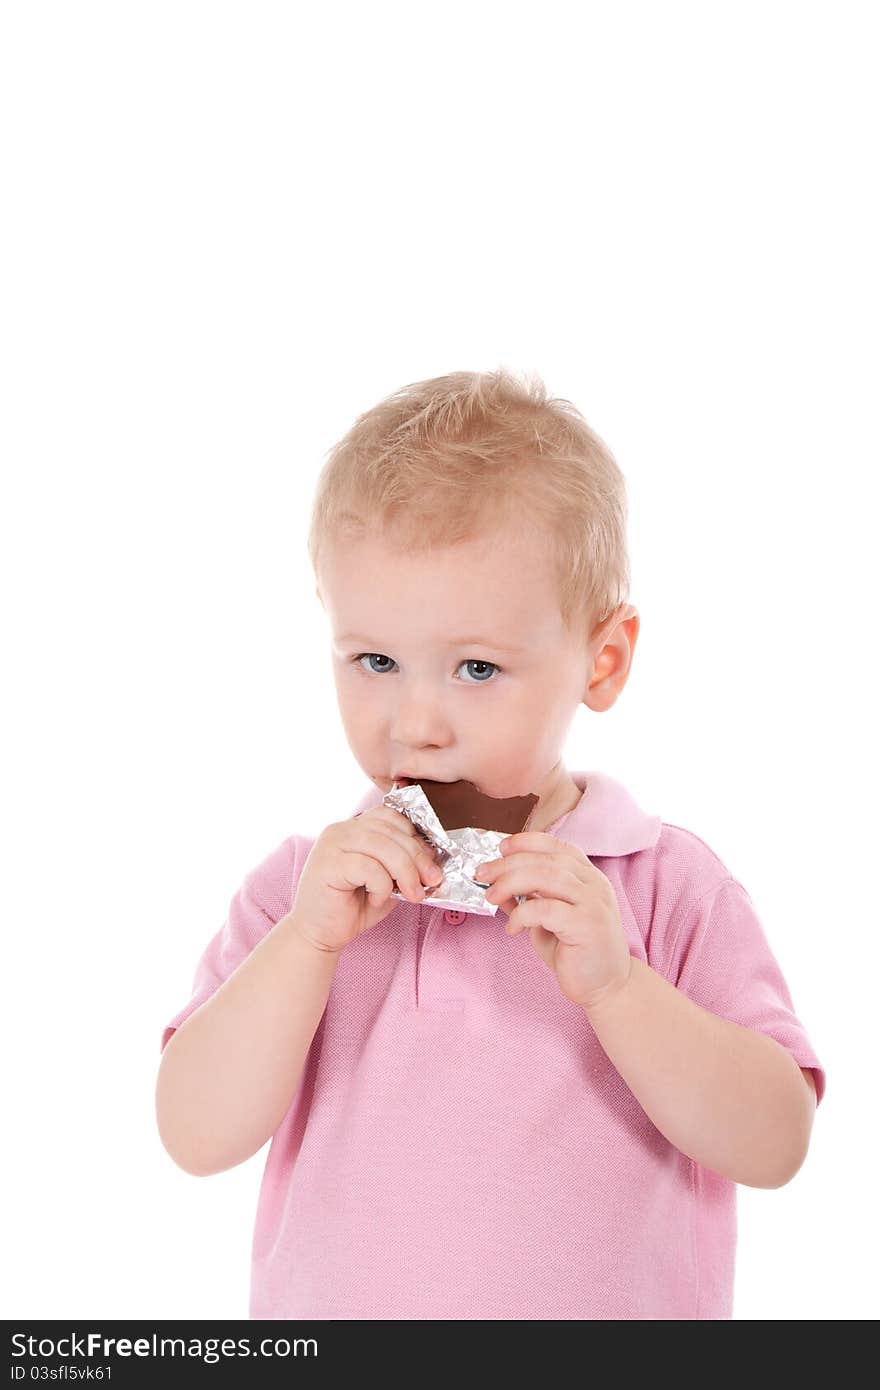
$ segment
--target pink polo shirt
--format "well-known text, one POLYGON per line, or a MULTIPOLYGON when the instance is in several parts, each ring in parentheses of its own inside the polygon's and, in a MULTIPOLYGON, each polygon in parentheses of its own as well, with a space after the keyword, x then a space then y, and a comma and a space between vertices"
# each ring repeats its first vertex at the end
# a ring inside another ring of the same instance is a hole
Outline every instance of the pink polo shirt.
MULTIPOLYGON (((488 917, 399 902, 386 918, 343 950, 297 1093, 268 1147, 253 1236, 250 1316, 255 1319, 404 1320, 728 1319, 732 1316, 737 1184, 690 1160, 657 1130, 605 1054, 583 1010, 567 999, 523 932, 513 939, 505 933, 506 913, 488 917)), ((546 832, 581 848, 614 885, 631 952, 709 1011, 773 1037, 813 1074, 821 1101, 826 1075, 792 1006, 789 990, 746 891, 698 836, 643 813, 622 785, 600 772, 571 772, 583 798, 546 832)), ((230 905, 228 917, 199 960, 190 1001, 166 1026, 161 1043, 214 992, 290 908, 313 839, 294 834, 246 876, 230 905)), ((382 803, 382 793, 372 786, 353 814, 382 803)))

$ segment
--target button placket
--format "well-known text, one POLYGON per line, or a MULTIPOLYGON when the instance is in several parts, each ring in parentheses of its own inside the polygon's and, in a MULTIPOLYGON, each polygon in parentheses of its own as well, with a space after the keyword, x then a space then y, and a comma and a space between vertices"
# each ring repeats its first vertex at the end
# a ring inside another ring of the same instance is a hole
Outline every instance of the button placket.
POLYGON ((420 905, 419 912, 419 922, 416 933, 414 982, 415 1006, 417 1010, 422 1007, 424 994, 424 976, 423 965, 426 940, 436 914, 436 910, 432 911, 425 921, 424 908, 420 905))
MULTIPOLYGON (((430 935, 432 943, 435 933, 446 925, 455 928, 465 921, 467 913, 436 908, 430 912, 427 922, 421 921, 417 931, 415 965, 415 1008, 419 1011, 435 1013, 461 1013, 465 1004, 461 997, 452 997, 436 987, 442 984, 442 969, 436 969, 430 983, 426 971, 426 952, 430 935)), ((447 949, 447 944, 441 942, 438 948, 441 953, 436 962, 438 968, 443 959, 442 952, 447 949)), ((451 985, 454 990, 461 986, 456 981, 451 985)))

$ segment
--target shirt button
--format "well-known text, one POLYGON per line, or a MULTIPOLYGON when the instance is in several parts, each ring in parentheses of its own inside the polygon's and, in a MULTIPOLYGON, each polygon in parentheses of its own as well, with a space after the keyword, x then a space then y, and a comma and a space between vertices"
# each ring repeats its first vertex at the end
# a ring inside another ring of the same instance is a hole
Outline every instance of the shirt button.
POLYGON ((446 910, 444 913, 444 921, 450 924, 456 925, 464 921, 466 914, 460 911, 454 910, 446 910))

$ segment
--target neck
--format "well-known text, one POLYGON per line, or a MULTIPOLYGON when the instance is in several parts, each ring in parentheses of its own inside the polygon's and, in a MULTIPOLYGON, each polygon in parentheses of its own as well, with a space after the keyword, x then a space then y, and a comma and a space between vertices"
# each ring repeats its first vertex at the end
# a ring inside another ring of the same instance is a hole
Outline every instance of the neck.
POLYGON ((573 809, 581 799, 583 792, 563 768, 553 786, 535 807, 528 826, 529 831, 543 832, 556 821, 573 809))

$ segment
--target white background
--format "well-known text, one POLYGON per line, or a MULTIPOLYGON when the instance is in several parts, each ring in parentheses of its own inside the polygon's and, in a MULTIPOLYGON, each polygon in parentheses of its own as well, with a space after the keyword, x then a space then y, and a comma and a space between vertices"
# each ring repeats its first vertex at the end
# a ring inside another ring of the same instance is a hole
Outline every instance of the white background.
POLYGON ((246 872, 290 833, 312 834, 351 811, 368 784, 345 743, 335 704, 326 631, 304 548, 312 490, 325 453, 359 413, 405 383, 456 369, 529 368, 580 408, 613 449, 629 485, 633 590, 643 624, 630 681, 616 707, 601 717, 581 707, 564 753, 569 767, 603 770, 625 783, 645 809, 700 835, 749 890, 829 1080, 806 1165, 785 1189, 740 1189, 737 1319, 876 1319, 876 976, 876 709, 878 274, 876 47, 871 4, 357 4, 153 3, 5 4, 0 39, 2 146, 2 425, 4 988, 3 1316, 39 1318, 246 1318, 252 1226, 265 1154, 210 1180, 179 1171, 158 1140, 153 1104, 162 1026, 188 1000, 195 965, 246 872))

